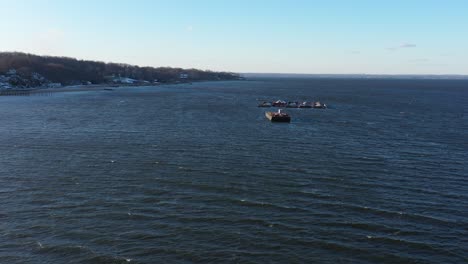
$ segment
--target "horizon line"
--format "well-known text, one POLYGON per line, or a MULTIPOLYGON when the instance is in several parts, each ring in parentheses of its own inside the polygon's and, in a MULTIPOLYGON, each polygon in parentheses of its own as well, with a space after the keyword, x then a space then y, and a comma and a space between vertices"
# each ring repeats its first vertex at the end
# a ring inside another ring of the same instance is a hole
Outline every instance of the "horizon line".
POLYGON ((294 73, 280 72, 239 72, 239 74, 272 75, 338 75, 361 76, 453 76, 468 77, 468 74, 459 74, 445 73, 439 74, 427 73, 399 73, 395 74, 389 73, 298 73, 292 72, 294 73))

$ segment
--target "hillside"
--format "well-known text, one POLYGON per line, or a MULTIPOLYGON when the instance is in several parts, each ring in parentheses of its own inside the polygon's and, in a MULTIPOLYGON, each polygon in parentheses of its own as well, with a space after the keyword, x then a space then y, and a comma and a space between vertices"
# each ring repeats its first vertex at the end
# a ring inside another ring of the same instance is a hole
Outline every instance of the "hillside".
POLYGON ((161 67, 142 67, 119 63, 106 63, 97 61, 79 60, 74 58, 64 57, 41 56, 30 54, 15 52, 0 52, 0 88, 5 87, 31 87, 53 85, 100 84, 111 83, 123 83, 127 84, 136 83, 167 83, 181 81, 224 80, 230 80, 239 79, 239 75, 234 73, 226 72, 202 71, 204 70, 161 67))

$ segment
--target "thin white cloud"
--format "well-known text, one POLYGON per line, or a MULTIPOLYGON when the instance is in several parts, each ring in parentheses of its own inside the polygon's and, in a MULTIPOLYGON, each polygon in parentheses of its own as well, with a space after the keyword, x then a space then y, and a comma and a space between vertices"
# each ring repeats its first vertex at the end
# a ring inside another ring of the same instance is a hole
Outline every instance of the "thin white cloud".
POLYGON ((427 62, 430 60, 426 58, 418 58, 416 59, 410 60, 410 62, 417 62, 418 63, 423 62, 427 62))
POLYGON ((408 43, 404 43, 400 45, 395 47, 390 47, 386 49, 390 51, 395 51, 401 49, 410 48, 414 48, 418 46, 416 44, 408 43))
POLYGON ((408 43, 404 43, 406 44, 403 44, 399 47, 402 48, 413 48, 417 46, 414 44, 408 43))

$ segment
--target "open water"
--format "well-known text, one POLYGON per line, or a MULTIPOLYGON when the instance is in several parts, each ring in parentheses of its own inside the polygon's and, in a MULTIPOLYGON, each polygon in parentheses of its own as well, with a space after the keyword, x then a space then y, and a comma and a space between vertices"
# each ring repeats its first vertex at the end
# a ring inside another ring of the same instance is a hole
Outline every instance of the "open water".
POLYGON ((80 92, 55 93, 46 95, 0 97, 0 263, 468 263, 468 81, 424 80, 270 79, 254 79, 249 81, 215 82, 80 92), (292 116, 291 124, 272 124, 263 116, 266 109, 257 107, 258 100, 319 100, 328 104, 330 109, 286 109, 292 116))

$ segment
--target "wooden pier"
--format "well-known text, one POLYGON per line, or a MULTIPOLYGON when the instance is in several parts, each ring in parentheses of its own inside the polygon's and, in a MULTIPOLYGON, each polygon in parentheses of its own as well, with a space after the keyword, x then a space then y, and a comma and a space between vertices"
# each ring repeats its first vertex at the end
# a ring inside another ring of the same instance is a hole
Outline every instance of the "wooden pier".
POLYGON ((31 94, 31 90, 4 90, 0 91, 0 96, 29 96, 31 94))
POLYGON ((0 92, 0 96, 32 96, 30 95, 39 96, 49 96, 53 94, 51 91, 43 90, 43 91, 40 89, 26 89, 24 90, 1 90, 0 92))

